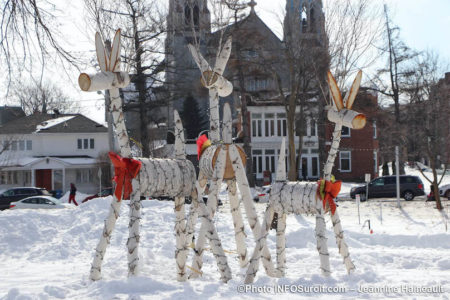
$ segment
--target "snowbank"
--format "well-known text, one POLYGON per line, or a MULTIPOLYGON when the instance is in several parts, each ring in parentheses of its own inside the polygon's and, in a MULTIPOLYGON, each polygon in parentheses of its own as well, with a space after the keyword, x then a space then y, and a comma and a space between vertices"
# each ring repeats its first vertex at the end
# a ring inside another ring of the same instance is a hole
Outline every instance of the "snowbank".
MULTIPOLYGON (((225 249, 229 251, 228 259, 234 278, 227 284, 221 283, 214 258, 210 252, 205 251, 203 273, 201 278, 182 283, 176 281, 174 253, 175 247, 173 201, 143 200, 140 255, 141 259, 141 272, 139 277, 127 279, 126 241, 128 234, 128 207, 125 201, 104 260, 102 281, 92 283, 88 279, 90 265, 112 197, 93 199, 77 207, 68 205, 64 210, 8 210, 0 212, 0 299, 144 299, 155 298, 193 299, 222 298, 271 298, 275 295, 254 291, 240 294, 239 290, 246 270, 238 268, 230 209, 226 196, 214 219, 225 249)), ((320 276, 319 261, 314 234, 315 216, 288 216, 287 221, 286 278, 277 279, 266 276, 261 266, 254 287, 260 288, 289 285, 305 287, 321 286, 344 289, 343 293, 281 293, 275 296, 281 299, 295 298, 342 299, 361 297, 368 299, 384 299, 388 297, 448 297, 442 294, 368 293, 358 293, 359 287, 386 286, 441 286, 450 292, 450 280, 448 273, 450 266, 450 235, 440 214, 434 209, 432 204, 421 201, 402 202, 402 209, 397 209, 395 201, 370 201, 361 204, 361 225, 358 222, 356 204, 350 201, 340 201, 338 207, 351 255, 357 268, 355 274, 347 275, 336 246, 329 216, 326 217, 332 273, 330 279, 320 276), (370 219, 373 235, 362 223, 370 219), (382 218, 380 218, 380 205, 382 205, 382 218)), ((247 241, 250 253, 254 244, 251 232, 246 223, 247 241)), ((268 239, 269 248, 275 254, 275 235, 272 230, 268 239)), ((265 208, 264 204, 256 204, 260 219, 265 208)), ((444 202, 447 212, 450 203, 444 202)), ((191 266, 192 251, 188 261, 191 266)))

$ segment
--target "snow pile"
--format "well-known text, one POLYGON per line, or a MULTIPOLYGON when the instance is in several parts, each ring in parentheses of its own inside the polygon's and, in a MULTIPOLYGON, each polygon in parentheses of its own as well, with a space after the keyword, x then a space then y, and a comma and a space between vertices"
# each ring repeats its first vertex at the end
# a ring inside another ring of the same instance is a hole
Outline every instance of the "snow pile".
POLYGON ((61 117, 45 121, 40 124, 36 126, 36 132, 41 132, 39 131, 44 130, 52 127, 62 123, 66 122, 71 119, 75 117, 76 116, 64 116, 66 117, 61 117))
MULTIPOLYGON (((214 257, 209 251, 205 251, 203 277, 183 283, 177 282, 174 256, 175 246, 173 201, 143 200, 140 255, 141 259, 141 276, 127 280, 126 242, 128 235, 128 210, 127 201, 122 205, 121 214, 106 253, 103 268, 103 280, 92 283, 88 277, 91 262, 112 197, 93 199, 77 207, 69 206, 62 210, 21 210, 0 212, 0 299, 132 299, 163 298, 189 299, 198 298, 270 298, 274 295, 255 292, 238 293, 246 270, 239 268, 235 250, 234 233, 228 200, 223 196, 224 205, 220 207, 214 219, 233 273, 233 279, 227 284, 221 284, 214 257)), ((396 208, 396 201, 369 201, 361 204, 361 225, 358 222, 357 208, 352 201, 340 201, 338 210, 340 214, 352 258, 357 268, 355 274, 347 275, 336 246, 329 216, 327 216, 328 242, 331 261, 332 276, 326 279, 320 275, 319 260, 314 236, 315 216, 287 216, 286 278, 277 279, 266 276, 261 266, 254 286, 260 288, 287 285, 307 287, 320 286, 346 289, 343 293, 282 293, 276 296, 284 299, 298 297, 326 299, 346 299, 356 297, 371 299, 383 299, 387 297, 442 297, 443 294, 409 294, 358 293, 359 287, 388 286, 440 286, 450 293, 450 279, 447 274, 450 267, 450 235, 441 216, 434 208, 433 204, 420 201, 402 202, 402 209, 396 208), (373 235, 362 223, 370 219, 373 235)), ((271 231, 267 241, 275 260, 275 234, 271 231)), ((254 244, 251 232, 246 223, 247 241, 250 253, 254 244)), ((265 209, 265 204, 256 204, 260 219, 265 209)), ((445 200, 444 205, 448 211, 449 203, 445 200)), ((187 264, 191 265, 192 251, 187 264)))

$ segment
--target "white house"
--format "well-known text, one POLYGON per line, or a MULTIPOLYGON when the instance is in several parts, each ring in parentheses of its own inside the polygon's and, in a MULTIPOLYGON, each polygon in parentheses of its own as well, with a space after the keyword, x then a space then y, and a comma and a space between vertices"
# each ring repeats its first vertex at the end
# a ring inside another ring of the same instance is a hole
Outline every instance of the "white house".
POLYGON ((32 186, 43 187, 49 190, 59 190, 66 192, 70 187, 70 183, 74 183, 79 191, 85 193, 96 193, 99 188, 99 179, 98 175, 100 166, 99 155, 106 153, 108 149, 108 143, 107 128, 80 114, 63 115, 59 114, 34 114, 34 115, 22 117, 8 122, 0 126, 0 152, 0 189, 16 186, 32 186))
MULTIPOLYGON (((275 175, 281 142, 283 137, 287 139, 287 120, 285 107, 280 105, 264 106, 249 105, 248 108, 250 120, 250 133, 252 149, 253 169, 257 180, 262 180, 264 171, 270 171, 273 177, 275 175)), ((307 124, 306 134, 303 139, 302 151, 299 176, 305 180, 310 179, 317 179, 319 176, 319 164, 317 124, 312 117, 307 117, 307 124)), ((298 147, 299 137, 295 136, 296 150, 298 147)), ((299 109, 297 106, 297 113, 299 109)))

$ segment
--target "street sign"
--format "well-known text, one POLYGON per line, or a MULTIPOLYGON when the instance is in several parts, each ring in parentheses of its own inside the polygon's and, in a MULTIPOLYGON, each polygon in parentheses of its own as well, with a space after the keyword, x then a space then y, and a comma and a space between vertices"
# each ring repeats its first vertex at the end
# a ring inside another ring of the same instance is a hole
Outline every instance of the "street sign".
POLYGON ((370 173, 366 173, 365 176, 365 182, 370 182, 371 178, 371 174, 370 173))

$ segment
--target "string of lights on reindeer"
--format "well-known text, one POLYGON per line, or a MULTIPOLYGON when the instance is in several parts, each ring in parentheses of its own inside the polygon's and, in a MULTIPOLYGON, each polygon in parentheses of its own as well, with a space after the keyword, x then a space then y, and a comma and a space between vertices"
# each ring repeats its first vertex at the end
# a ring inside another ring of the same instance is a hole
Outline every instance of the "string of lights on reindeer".
POLYGON ((109 153, 115 169, 115 192, 99 243, 96 248, 90 274, 90 280, 100 280, 102 262, 119 214, 122 199, 130 199, 130 214, 128 246, 128 276, 136 276, 139 272, 139 250, 141 209, 140 196, 166 196, 175 198, 175 228, 176 242, 175 257, 178 281, 187 280, 186 264, 189 247, 192 243, 197 217, 202 220, 196 241, 190 278, 195 278, 201 274, 202 260, 205 242, 209 240, 223 283, 231 280, 231 273, 223 247, 213 221, 219 192, 223 181, 227 183, 234 228, 237 252, 241 268, 249 265, 246 283, 253 281, 261 258, 267 274, 276 277, 283 276, 285 271, 285 223, 287 213, 316 213, 316 233, 322 271, 326 276, 330 273, 328 252, 326 243, 324 213, 330 211, 339 250, 349 273, 354 269, 344 239, 340 221, 333 201, 340 189, 340 183, 331 179, 331 170, 339 145, 342 125, 355 129, 364 127, 366 117, 351 110, 361 77, 360 72, 348 96, 343 103, 333 77, 329 73, 329 84, 336 106, 328 109, 328 119, 336 124, 333 136, 333 142, 325 168, 325 179, 316 184, 312 183, 286 181, 284 158, 284 147, 280 158, 277 181, 272 190, 269 203, 262 225, 258 220, 245 171, 245 154, 241 148, 232 143, 232 120, 230 105, 225 103, 222 126, 219 117, 219 97, 224 97, 232 93, 232 84, 222 76, 231 52, 231 37, 226 41, 223 48, 217 53, 216 65, 212 69, 197 49, 189 44, 189 48, 202 74, 202 84, 209 90, 210 110, 210 144, 204 137, 199 143, 200 172, 197 181, 192 163, 186 159, 183 128, 178 113, 174 110, 175 132, 175 159, 159 159, 132 157, 130 143, 125 124, 119 89, 127 86, 130 81, 128 74, 120 71, 120 29, 115 35, 110 53, 106 50, 98 32, 95 39, 97 56, 101 72, 93 75, 82 73, 79 77, 80 88, 85 91, 109 90, 111 99, 111 111, 121 154, 109 153), (274 211, 280 214, 277 230, 277 269, 273 264, 265 240, 274 211), (239 207, 242 202, 248 222, 256 241, 256 245, 250 262, 247 253, 243 220, 239 207), (186 219, 184 200, 188 196, 194 199, 186 219), (202 196, 209 180, 210 186, 207 205, 203 203, 202 196), (237 197, 237 186, 242 194, 242 201, 237 197))

